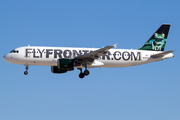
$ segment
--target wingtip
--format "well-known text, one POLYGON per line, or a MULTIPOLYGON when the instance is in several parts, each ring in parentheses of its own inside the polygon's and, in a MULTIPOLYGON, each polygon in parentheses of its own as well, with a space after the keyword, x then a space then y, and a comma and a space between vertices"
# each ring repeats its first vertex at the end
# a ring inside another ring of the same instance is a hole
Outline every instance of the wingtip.
POLYGON ((118 43, 114 44, 116 45, 112 45, 116 48, 118 43))

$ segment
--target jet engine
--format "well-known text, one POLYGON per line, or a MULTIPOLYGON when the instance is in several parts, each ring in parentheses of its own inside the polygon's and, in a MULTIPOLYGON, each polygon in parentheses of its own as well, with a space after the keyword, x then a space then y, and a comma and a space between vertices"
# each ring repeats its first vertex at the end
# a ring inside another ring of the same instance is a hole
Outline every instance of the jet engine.
POLYGON ((54 73, 67 73, 65 72, 74 70, 74 59, 58 59, 57 62, 57 66, 51 66, 51 72, 54 73))
POLYGON ((73 69, 74 67, 74 59, 58 59, 57 61, 57 65, 59 69, 73 69))

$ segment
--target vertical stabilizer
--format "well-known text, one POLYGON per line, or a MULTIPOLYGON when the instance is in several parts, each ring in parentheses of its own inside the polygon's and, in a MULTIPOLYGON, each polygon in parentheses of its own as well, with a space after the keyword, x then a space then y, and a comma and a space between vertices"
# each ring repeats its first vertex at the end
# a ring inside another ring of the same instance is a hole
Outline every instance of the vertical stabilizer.
POLYGON ((168 35, 169 30, 170 28, 170 24, 162 24, 159 28, 151 37, 142 47, 137 50, 145 50, 160 51, 164 51, 164 50, 166 43, 168 35))

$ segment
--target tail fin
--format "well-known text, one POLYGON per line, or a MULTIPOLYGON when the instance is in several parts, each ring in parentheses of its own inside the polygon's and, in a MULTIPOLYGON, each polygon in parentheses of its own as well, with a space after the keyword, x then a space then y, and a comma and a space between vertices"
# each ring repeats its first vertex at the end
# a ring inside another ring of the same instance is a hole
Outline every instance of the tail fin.
POLYGON ((142 47, 137 50, 145 50, 160 51, 164 51, 164 50, 166 43, 168 35, 169 30, 170 28, 170 24, 162 24, 159 28, 151 37, 142 47))

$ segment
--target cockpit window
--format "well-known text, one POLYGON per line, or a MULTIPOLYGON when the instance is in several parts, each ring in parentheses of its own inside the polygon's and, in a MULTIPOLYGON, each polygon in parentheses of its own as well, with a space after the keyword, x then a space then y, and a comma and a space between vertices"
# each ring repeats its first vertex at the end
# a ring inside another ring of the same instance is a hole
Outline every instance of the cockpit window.
POLYGON ((19 51, 17 50, 13 50, 9 53, 19 53, 19 51))

